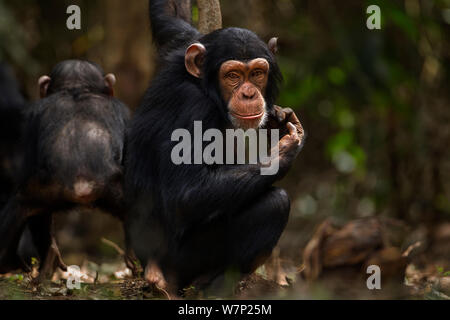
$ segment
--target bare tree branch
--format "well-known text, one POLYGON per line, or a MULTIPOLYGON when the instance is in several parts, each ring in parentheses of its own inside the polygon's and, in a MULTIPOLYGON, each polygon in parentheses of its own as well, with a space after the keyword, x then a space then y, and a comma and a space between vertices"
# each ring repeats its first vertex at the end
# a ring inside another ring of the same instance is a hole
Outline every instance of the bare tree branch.
POLYGON ((206 34, 218 29, 222 28, 222 17, 220 4, 220 0, 197 0, 199 11, 199 23, 198 28, 201 33, 206 34))

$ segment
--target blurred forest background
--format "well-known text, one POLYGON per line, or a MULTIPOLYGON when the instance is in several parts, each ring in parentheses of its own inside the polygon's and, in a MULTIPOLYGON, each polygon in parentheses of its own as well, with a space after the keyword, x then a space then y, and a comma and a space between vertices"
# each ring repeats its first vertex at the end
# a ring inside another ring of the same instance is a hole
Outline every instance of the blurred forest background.
MULTIPOLYGON (((251 29, 267 41, 274 36, 279 37, 279 60, 284 80, 278 104, 295 110, 308 133, 306 145, 292 170, 280 184, 287 189, 292 199, 292 211, 288 228, 281 240, 278 254, 281 261, 289 260, 292 265, 301 267, 303 249, 319 224, 328 219, 339 226, 358 218, 384 217, 400 221, 406 234, 400 247, 403 251, 418 238, 427 242, 421 252, 437 251, 432 267, 444 272, 450 269, 450 104, 450 0, 372 0, 368 1, 304 0, 221 0, 223 24, 251 29), (366 8, 372 4, 380 5, 382 17, 382 30, 368 30, 366 8)), ((38 95, 36 82, 40 75, 47 74, 58 61, 73 58, 89 59, 102 65, 105 71, 117 74, 116 96, 133 109, 137 107, 155 72, 156 56, 151 40, 147 11, 148 0, 96 0, 0 0, 0 60, 12 65, 28 99, 35 100, 38 95), (66 27, 66 8, 72 4, 80 5, 82 14, 82 30, 69 31, 66 27)), ((99 264, 118 255, 99 238, 104 237, 123 246, 121 225, 105 215, 74 213, 59 223, 58 238, 65 259, 80 265, 80 253, 99 264)), ((193 22, 198 20, 198 8, 193 7, 193 22)))

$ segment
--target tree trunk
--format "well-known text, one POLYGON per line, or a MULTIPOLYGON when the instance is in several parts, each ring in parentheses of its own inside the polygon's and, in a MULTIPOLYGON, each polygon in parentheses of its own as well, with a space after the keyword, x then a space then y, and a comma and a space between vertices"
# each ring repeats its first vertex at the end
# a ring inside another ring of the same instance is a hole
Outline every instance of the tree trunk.
POLYGON ((199 24, 198 28, 201 33, 206 34, 218 29, 222 28, 222 20, 221 9, 219 0, 197 0, 199 11, 199 24))

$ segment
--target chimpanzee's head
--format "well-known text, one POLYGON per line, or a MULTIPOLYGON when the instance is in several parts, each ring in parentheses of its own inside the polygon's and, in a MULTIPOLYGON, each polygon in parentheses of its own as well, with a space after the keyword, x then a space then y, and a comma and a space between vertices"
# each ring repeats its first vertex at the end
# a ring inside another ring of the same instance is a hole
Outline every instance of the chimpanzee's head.
POLYGON ((109 95, 113 95, 113 87, 116 81, 116 77, 112 74, 105 75, 101 67, 94 63, 86 61, 76 60, 67 60, 57 64, 53 69, 49 77, 47 75, 40 77, 38 82, 41 98, 45 98, 47 96, 60 91, 76 89, 94 93, 100 93, 109 95))
POLYGON ((277 39, 273 38, 268 45, 258 38, 258 36, 249 30, 236 28, 228 28, 215 31, 203 37, 197 42, 189 46, 185 54, 185 65, 188 72, 193 76, 202 80, 211 98, 219 100, 223 107, 224 112, 235 128, 249 129, 261 127, 267 118, 267 114, 273 107, 278 91, 278 85, 281 80, 281 74, 275 59, 275 54, 277 50, 277 39))

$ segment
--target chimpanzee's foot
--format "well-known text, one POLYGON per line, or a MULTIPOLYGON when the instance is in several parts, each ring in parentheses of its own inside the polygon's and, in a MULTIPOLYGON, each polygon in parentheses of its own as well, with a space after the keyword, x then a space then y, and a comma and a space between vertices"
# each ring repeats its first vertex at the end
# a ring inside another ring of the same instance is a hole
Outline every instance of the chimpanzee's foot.
POLYGON ((147 266, 145 272, 145 278, 150 285, 154 285, 159 289, 161 289, 166 290, 168 286, 167 282, 161 270, 158 265, 154 262, 150 261, 147 266))
POLYGON ((157 263, 153 262, 154 261, 149 261, 146 268, 144 277, 154 291, 159 293, 166 297, 167 299, 172 300, 176 300, 180 299, 177 290, 172 286, 170 286, 157 263))

